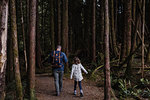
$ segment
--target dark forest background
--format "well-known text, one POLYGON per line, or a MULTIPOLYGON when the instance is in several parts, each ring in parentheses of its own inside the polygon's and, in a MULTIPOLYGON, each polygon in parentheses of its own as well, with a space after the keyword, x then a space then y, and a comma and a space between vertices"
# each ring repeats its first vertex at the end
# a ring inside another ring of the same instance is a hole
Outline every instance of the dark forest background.
MULTIPOLYGON (((24 98, 30 98, 32 100, 35 98, 34 92, 35 82, 35 74, 47 73, 51 73, 51 64, 47 62, 47 60, 51 51, 55 50, 59 43, 62 47, 62 51, 66 53, 69 61, 65 68, 65 72, 67 75, 70 71, 73 57, 78 56, 83 64, 89 72, 88 79, 96 81, 99 86, 104 86, 106 88, 105 94, 110 91, 114 90, 116 97, 122 99, 122 98, 131 97, 141 100, 144 98, 150 98, 149 68, 150 60, 150 31, 149 33, 150 25, 150 0, 0 0, 0 21, 1 33, 0 37, 2 37, 0 51, 6 47, 8 48, 6 53, 1 52, 1 60, 7 56, 4 63, 1 63, 0 95, 1 99, 6 93, 6 100, 22 100, 24 94, 24 98), (107 88, 103 83, 104 79, 109 84, 107 88), (2 41, 7 41, 7 44, 2 44, 2 41), (2 71, 3 65, 6 70, 2 71), (6 62, 8 66, 4 66, 6 62), (5 40, 3 36, 7 37, 5 40)), ((111 95, 105 95, 105 99, 109 100, 107 97, 111 95)))

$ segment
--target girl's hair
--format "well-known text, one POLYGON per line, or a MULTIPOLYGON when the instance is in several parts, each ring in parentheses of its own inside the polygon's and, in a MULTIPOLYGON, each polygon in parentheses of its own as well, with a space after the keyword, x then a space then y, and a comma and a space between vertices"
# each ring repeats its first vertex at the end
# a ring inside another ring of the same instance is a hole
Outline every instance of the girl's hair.
POLYGON ((74 59, 74 64, 80 64, 81 62, 79 58, 78 57, 74 57, 73 61, 74 59))

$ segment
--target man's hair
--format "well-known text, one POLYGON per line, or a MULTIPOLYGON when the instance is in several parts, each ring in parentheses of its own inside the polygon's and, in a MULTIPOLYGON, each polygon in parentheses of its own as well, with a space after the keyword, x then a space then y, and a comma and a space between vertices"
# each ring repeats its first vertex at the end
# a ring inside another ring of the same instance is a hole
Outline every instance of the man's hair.
POLYGON ((61 45, 57 45, 57 49, 61 49, 61 45))

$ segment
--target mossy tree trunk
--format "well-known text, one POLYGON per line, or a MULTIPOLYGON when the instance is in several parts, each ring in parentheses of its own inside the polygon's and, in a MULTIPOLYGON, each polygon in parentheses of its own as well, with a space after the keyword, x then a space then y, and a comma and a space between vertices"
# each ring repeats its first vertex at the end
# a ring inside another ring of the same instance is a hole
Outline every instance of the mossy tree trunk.
POLYGON ((7 30, 8 14, 8 0, 1 0, 0 5, 0 98, 1 100, 5 100, 5 74, 6 70, 4 69, 6 69, 7 57, 7 30))
POLYGON ((19 60, 18 44, 17 31, 16 17, 16 13, 15 0, 10 0, 10 6, 11 20, 11 29, 12 35, 13 49, 13 59, 14 65, 15 71, 14 69, 15 73, 15 77, 16 85, 16 89, 17 95, 16 95, 18 100, 23 100, 23 97, 22 86, 20 73, 19 60))
POLYGON ((108 0, 105 0, 104 6, 105 5, 104 9, 105 13, 104 11, 105 18, 104 16, 105 20, 105 25, 104 23, 105 27, 104 25, 105 29, 104 36, 104 44, 105 42, 104 47, 104 51, 105 49, 104 54, 104 60, 105 58, 104 65, 105 65, 104 70, 104 77, 105 75, 104 82, 104 100, 111 100, 111 88, 110 73, 110 65, 109 50, 109 5, 108 0))
POLYGON ((30 16, 29 19, 29 38, 30 36, 29 40, 30 38, 29 44, 30 42, 29 48, 29 52, 30 50, 29 55, 29 78, 30 86, 29 84, 30 92, 30 100, 35 100, 35 57, 36 53, 35 49, 36 45, 36 0, 30 0, 30 4, 29 9, 30 7, 29 16, 30 16))
MULTIPOLYGON (((63 15, 62 28, 62 49, 64 53, 65 51, 67 58, 68 56, 68 0, 63 0, 63 15)), ((65 71, 68 72, 69 71, 68 64, 67 64, 65 68, 65 71)))

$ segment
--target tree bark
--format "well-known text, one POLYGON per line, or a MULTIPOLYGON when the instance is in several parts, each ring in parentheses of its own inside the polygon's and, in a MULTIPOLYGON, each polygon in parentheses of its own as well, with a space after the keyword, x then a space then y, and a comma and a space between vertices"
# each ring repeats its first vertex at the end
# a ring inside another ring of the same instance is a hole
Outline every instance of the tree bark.
POLYGON ((91 7, 92 1, 90 0, 86 0, 86 5, 84 11, 85 9, 85 15, 84 13, 85 17, 84 15, 85 19, 84 17, 85 21, 84 19, 85 23, 84 22, 85 27, 84 29, 86 30, 84 32, 85 36, 84 41, 85 39, 85 46, 87 54, 86 53, 87 57, 88 57, 92 56, 90 54, 92 49, 91 49, 89 44, 91 43, 90 35, 91 33, 91 19, 90 21, 91 17, 91 13, 92 15, 91 11, 91 7))
POLYGON ((111 40, 112 44, 111 42, 112 46, 112 50, 115 57, 116 55, 117 57, 118 53, 116 41, 116 35, 115 28, 115 24, 114 20, 115 22, 114 13, 114 0, 110 0, 110 5, 111 9, 110 7, 111 11, 111 36, 112 42, 111 40))
POLYGON ((96 0, 93 0, 93 4, 92 15, 93 13, 92 18, 92 58, 94 59, 92 59, 94 63, 96 60, 96 43, 95 39, 96 25, 96 0))
MULTIPOLYGON (((121 62, 125 60, 126 54, 126 49, 127 51, 126 47, 127 49, 126 43, 127 45, 126 41, 127 43, 126 39, 127 39, 125 31, 124 33, 124 28, 122 32, 123 32, 122 38, 121 51, 121 55, 120 60, 121 62)), ((124 9, 123 10, 123 17, 122 15, 123 19, 124 23, 123 22, 125 28, 125 2, 123 2, 124 9)))
MULTIPOLYGON (((68 56, 68 0, 63 0, 63 17, 62 30, 62 40, 63 38, 62 42, 62 46, 63 48, 62 49, 64 53, 65 51, 67 58, 68 56)), ((68 72, 69 71, 68 64, 67 65, 65 68, 65 71, 68 72)))
POLYGON ((50 26, 51 24, 50 28, 51 38, 51 42, 52 50, 55 50, 55 39, 54 26, 54 0, 50 0, 50 26))
POLYGON ((142 78, 144 78, 144 46, 145 48, 144 43, 144 39, 145 25, 145 0, 142 0, 143 5, 142 10, 143 11, 142 18, 142 78))
POLYGON ((58 6, 57 10, 58 12, 58 44, 61 45, 61 0, 57 0, 58 6))
POLYGON ((11 10, 10 8, 11 18, 11 27, 12 35, 13 49, 13 57, 15 72, 15 77, 16 85, 17 99, 19 100, 23 100, 23 97, 22 86, 20 73, 19 60, 19 56, 18 45, 17 30, 16 17, 16 13, 15 0, 10 0, 10 6, 11 10))
POLYGON ((36 45, 37 45, 36 48, 36 63, 38 64, 36 64, 39 69, 40 67, 40 70, 43 66, 41 60, 41 51, 42 53, 41 46, 41 39, 40 26, 39 27, 40 24, 39 17, 40 19, 39 14, 38 8, 39 0, 37 0, 37 12, 35 13, 37 13, 36 17, 37 15, 36 19, 37 17, 36 22, 36 40, 37 38, 36 45))
POLYGON ((35 100, 35 54, 36 40, 36 0, 30 0, 30 9, 29 13, 30 11, 29 16, 30 16, 29 21, 29 37, 30 41, 29 52, 30 50, 29 55, 29 60, 30 58, 29 63, 29 69, 30 67, 29 74, 30 88, 30 100, 35 100))
POLYGON ((105 59, 104 57, 105 60, 104 65, 105 65, 104 72, 105 79, 103 80, 105 80, 104 83, 104 100, 111 100, 111 89, 110 74, 110 65, 109 50, 109 9, 108 0, 105 0, 105 5, 104 9, 105 13, 104 11, 105 19, 105 25, 104 23, 105 27, 104 40, 105 44, 104 51, 105 49, 104 55, 105 59))
MULTIPOLYGON (((131 23, 132 15, 131 10, 132 12, 132 1, 130 0, 126 1, 125 2, 125 8, 124 6, 125 10, 125 13, 124 11, 125 15, 125 32, 124 30, 125 33, 123 34, 126 34, 126 42, 127 40, 126 45, 126 55, 127 57, 130 53, 131 47, 131 32, 132 24, 131 23)), ((129 76, 129 78, 132 73, 131 66, 131 61, 129 61, 127 65, 126 72, 125 71, 126 76, 129 76)))
POLYGON ((4 100, 5 98, 5 74, 6 70, 4 69, 6 69, 7 57, 7 30, 8 14, 8 0, 2 0, 0 3, 0 96, 1 100, 4 100))
POLYGON ((104 4, 103 0, 100 0, 100 6, 101 4, 100 9, 100 46, 102 54, 104 51, 103 49, 104 47, 103 48, 104 42, 103 43, 104 39, 104 4))
POLYGON ((28 63, 27 60, 27 56, 26 43, 26 38, 25 33, 25 29, 24 25, 25 27, 24 23, 24 19, 23 14, 24 16, 23 11, 23 9, 22 0, 20 0, 20 6, 21 20, 22 32, 23 38, 23 42, 24 54, 24 58, 25 62, 26 72, 27 72, 28 63))
POLYGON ((146 58, 146 62, 149 63, 150 63, 150 45, 149 43, 148 52, 146 58))

